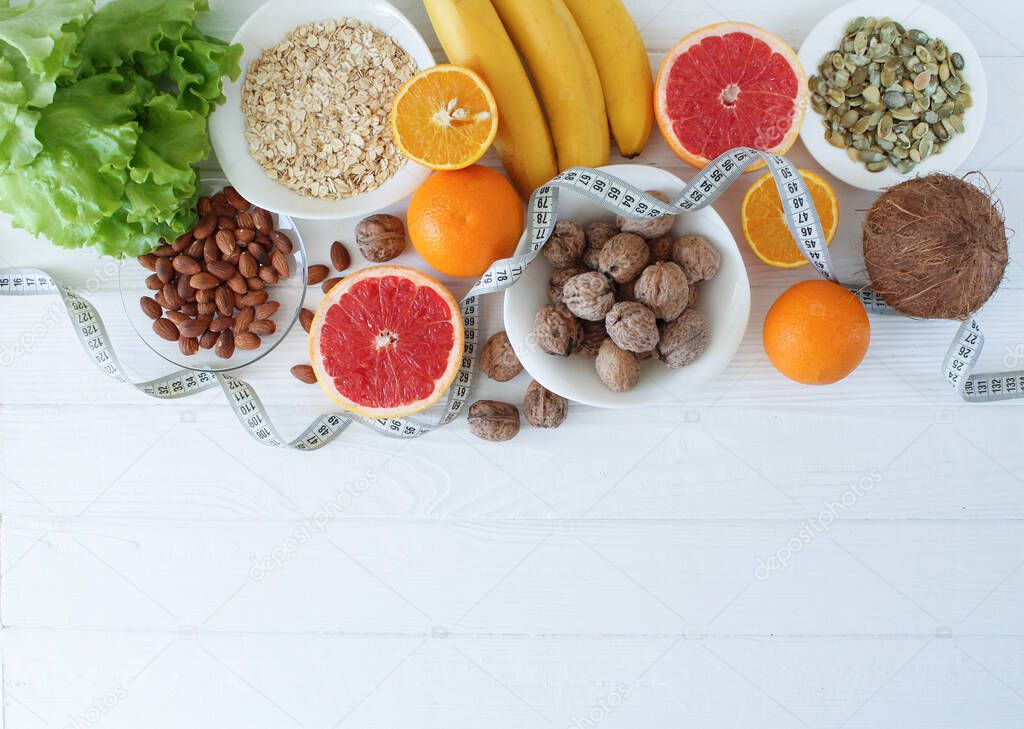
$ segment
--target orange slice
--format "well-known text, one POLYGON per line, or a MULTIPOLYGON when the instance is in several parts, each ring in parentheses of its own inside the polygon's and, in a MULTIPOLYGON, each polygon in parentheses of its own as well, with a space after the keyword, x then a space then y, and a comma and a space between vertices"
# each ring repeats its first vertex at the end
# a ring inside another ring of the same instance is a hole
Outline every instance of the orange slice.
MULTIPOLYGON (((742 229, 747 242, 755 254, 764 262, 777 268, 796 268, 807 265, 808 261, 799 248, 788 227, 781 199, 771 174, 767 172, 753 184, 744 197, 741 212, 742 229)), ((806 181, 830 246, 838 230, 839 210, 836 194, 825 180, 812 172, 801 170, 800 174, 806 181)))
POLYGON ((331 289, 318 308, 310 328, 310 360, 319 384, 332 399, 347 410, 373 418, 404 417, 426 409, 439 400, 451 384, 462 361, 464 333, 461 311, 451 294, 435 279, 415 269, 389 265, 363 269, 348 276, 331 289))
POLYGON ((452 170, 464 168, 478 161, 494 141, 498 127, 497 105, 491 91, 480 76, 468 68, 447 64, 442 64, 423 71, 409 80, 398 93, 393 106, 391 119, 393 135, 399 150, 409 159, 433 170, 452 170))

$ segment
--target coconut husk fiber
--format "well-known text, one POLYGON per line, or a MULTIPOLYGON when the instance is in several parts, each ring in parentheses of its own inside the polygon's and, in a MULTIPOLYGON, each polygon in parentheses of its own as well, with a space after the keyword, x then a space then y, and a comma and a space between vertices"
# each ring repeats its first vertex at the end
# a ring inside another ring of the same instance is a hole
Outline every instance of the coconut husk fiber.
POLYGON ((869 211, 863 225, 863 247, 866 266, 873 288, 896 310, 914 318, 963 320, 978 310, 993 294, 1001 281, 1008 262, 1007 233, 1003 216, 990 197, 976 186, 948 174, 931 174, 897 184, 880 196, 869 211))

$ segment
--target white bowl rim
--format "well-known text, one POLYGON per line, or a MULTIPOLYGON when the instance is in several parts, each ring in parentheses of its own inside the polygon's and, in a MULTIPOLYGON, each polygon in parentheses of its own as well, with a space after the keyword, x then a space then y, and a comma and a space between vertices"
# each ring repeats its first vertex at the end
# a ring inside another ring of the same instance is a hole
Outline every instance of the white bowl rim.
POLYGON ((851 186, 872 191, 879 191, 909 179, 934 172, 955 170, 965 162, 980 139, 987 115, 988 101, 988 85, 983 62, 972 42, 956 23, 931 5, 912 0, 855 0, 831 12, 816 24, 807 35, 799 50, 799 59, 810 79, 826 52, 833 50, 842 37, 846 24, 855 17, 890 17, 909 27, 918 27, 930 36, 942 38, 952 51, 962 53, 966 62, 965 71, 971 87, 973 106, 965 112, 965 132, 956 136, 937 154, 924 160, 908 173, 901 174, 891 167, 877 173, 868 172, 862 164, 851 161, 845 151, 832 146, 825 139, 821 116, 808 105, 800 136, 811 155, 829 173, 851 186), (916 12, 923 12, 920 25, 915 25, 913 19, 916 12))
MULTIPOLYGON (((712 333, 712 344, 702 357, 710 357, 697 369, 700 359, 686 368, 671 370, 665 368, 663 377, 687 374, 693 380, 689 390, 696 391, 719 375, 733 359, 745 335, 749 322, 751 307, 751 292, 745 264, 734 236, 717 211, 711 206, 688 215, 701 215, 708 226, 717 229, 719 237, 714 241, 722 256, 730 259, 735 278, 733 285, 741 294, 741 310, 731 330, 712 333)), ((591 396, 576 390, 568 390, 551 380, 541 368, 530 369, 530 365, 537 360, 559 364, 567 360, 540 353, 535 361, 529 352, 520 358, 526 372, 546 388, 577 403, 605 409, 627 409, 663 405, 680 401, 678 394, 661 386, 622 393, 594 389, 600 396, 591 396)), ((651 166, 634 164, 614 164, 597 168, 640 186, 649 189, 663 185, 681 189, 686 183, 668 170, 651 166), (646 181, 641 184, 635 179, 638 174, 647 176, 646 181)), ((503 319, 507 335, 514 341, 524 341, 531 325, 518 320, 514 312, 517 285, 505 292, 503 319)), ((528 245, 524 234, 516 253, 521 254, 528 245)), ((560 194, 571 194, 570 190, 560 190, 560 194)))
POLYGON ((385 0, 269 0, 253 12, 238 30, 231 42, 243 45, 242 70, 237 81, 224 80, 226 102, 215 109, 209 124, 211 143, 224 174, 235 188, 255 205, 299 219, 340 219, 369 214, 405 199, 432 173, 429 169, 407 160, 391 179, 372 191, 340 200, 319 200, 301 195, 270 179, 249 152, 244 132, 244 114, 241 109, 241 90, 249 64, 264 49, 277 43, 295 27, 309 22, 354 17, 375 26, 392 36, 414 59, 421 70, 435 65, 435 60, 424 39, 412 23, 393 5, 385 0))

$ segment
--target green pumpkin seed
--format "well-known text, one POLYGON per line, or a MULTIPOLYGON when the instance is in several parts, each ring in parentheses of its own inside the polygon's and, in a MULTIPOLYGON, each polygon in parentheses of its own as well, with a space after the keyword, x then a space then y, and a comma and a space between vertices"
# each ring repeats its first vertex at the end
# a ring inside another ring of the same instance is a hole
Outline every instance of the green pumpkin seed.
POLYGON ((963 56, 959 53, 953 53, 950 57, 950 61, 954 69, 959 70, 957 71, 964 69, 965 64, 963 56))

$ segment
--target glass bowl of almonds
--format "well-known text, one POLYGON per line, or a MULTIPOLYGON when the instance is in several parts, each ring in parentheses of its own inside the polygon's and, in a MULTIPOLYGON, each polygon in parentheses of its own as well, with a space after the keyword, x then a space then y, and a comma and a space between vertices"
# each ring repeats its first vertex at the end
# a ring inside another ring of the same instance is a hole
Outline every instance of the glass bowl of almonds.
POLYGON ((306 288, 307 262, 301 235, 290 218, 252 205, 223 179, 212 177, 201 180, 195 225, 175 240, 163 241, 153 251, 137 258, 125 258, 119 270, 119 287, 124 311, 139 337, 153 352, 176 366, 196 371, 223 372, 250 365, 272 351, 286 336, 301 312, 306 288))
POLYGON ((913 177, 938 171, 955 170, 967 159, 980 137, 987 112, 988 98, 985 71, 975 48, 956 23, 927 4, 911 0, 857 0, 833 11, 809 32, 798 54, 807 74, 811 100, 800 136, 816 161, 831 174, 852 186, 876 192, 913 177))

